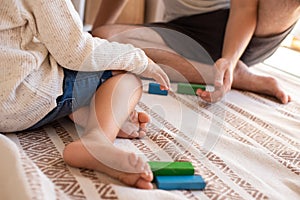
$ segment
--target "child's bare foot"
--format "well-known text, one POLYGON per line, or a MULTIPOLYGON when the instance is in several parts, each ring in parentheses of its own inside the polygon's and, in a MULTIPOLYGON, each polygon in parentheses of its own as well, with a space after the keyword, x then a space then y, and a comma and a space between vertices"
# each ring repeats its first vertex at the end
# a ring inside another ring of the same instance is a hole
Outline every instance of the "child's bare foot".
POLYGON ((285 104, 291 101, 291 96, 282 88, 277 80, 271 77, 268 77, 254 74, 250 72, 248 68, 243 62, 239 61, 239 62, 235 70, 234 75, 233 83, 232 87, 238 89, 255 92, 258 93, 269 95, 277 98, 281 103, 285 104))
POLYGON ((121 138, 127 138, 131 139, 136 138, 141 138, 145 136, 146 134, 147 129, 146 128, 148 122, 150 122, 150 116, 145 113, 141 112, 133 111, 130 115, 128 119, 123 125, 117 136, 121 138))
MULTIPOLYGON (((117 137, 122 138, 132 139, 137 138, 141 138, 145 136, 146 134, 147 129, 147 125, 150 121, 150 116, 145 113, 141 112, 133 111, 128 118, 128 119, 122 126, 117 136, 117 137)), ((71 120, 72 120, 78 125, 82 127, 86 127, 88 117, 89 109, 88 107, 83 107, 85 108, 81 108, 69 116, 71 120)))
POLYGON ((119 180, 127 185, 132 186, 143 189, 151 189, 154 187, 151 183, 153 176, 149 165, 140 158, 133 153, 129 153, 115 147, 111 144, 102 143, 103 141, 94 140, 90 141, 91 138, 87 138, 89 139, 78 140, 69 144, 65 149, 63 155, 65 162, 69 165, 74 167, 85 168, 94 170, 105 173, 110 176, 119 180))

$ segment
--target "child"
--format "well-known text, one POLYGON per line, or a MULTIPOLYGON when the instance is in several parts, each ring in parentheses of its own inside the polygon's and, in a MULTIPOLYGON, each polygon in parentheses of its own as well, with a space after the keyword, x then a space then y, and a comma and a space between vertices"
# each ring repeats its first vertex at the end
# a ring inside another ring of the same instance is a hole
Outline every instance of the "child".
POLYGON ((75 167, 81 167, 100 171, 118 179, 126 184, 140 188, 147 189, 152 189, 151 181, 153 177, 148 165, 134 154, 123 151, 115 147, 112 143, 117 136, 126 137, 138 137, 144 134, 143 129, 149 120, 148 115, 141 113, 135 113, 134 108, 142 94, 141 81, 134 74, 154 79, 166 89, 170 86, 169 80, 165 73, 145 55, 143 51, 130 45, 109 42, 99 38, 93 38, 90 34, 82 32, 82 24, 70 0, 22 0, 5 0, 1 2, 0 13, 0 59, 0 83, 2 91, 0 95, 0 132, 10 132, 34 129, 59 118, 70 115, 73 120, 86 127, 80 140, 75 141, 66 146, 63 156, 66 163, 75 167), (126 128, 131 121, 140 126, 133 130, 126 128), (132 73, 116 73, 110 70, 124 70, 132 73), (122 123, 125 130, 119 130, 122 123), (85 120, 80 120, 85 116, 89 117, 85 120), (127 121, 129 114, 131 119, 127 121))

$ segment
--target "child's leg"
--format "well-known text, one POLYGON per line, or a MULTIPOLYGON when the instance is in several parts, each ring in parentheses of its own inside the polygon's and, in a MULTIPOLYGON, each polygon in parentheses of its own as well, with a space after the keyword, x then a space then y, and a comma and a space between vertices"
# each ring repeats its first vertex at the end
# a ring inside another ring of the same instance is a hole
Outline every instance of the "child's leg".
POLYGON ((80 140, 71 143, 65 148, 64 155, 65 162, 71 166, 91 169, 106 173, 111 176, 117 178, 124 183, 141 188, 149 189, 152 188, 151 179, 152 181, 153 176, 148 164, 143 161, 133 153, 129 153, 115 147, 112 142, 114 141, 119 131, 121 126, 126 120, 139 100, 142 92, 140 80, 133 75, 127 74, 114 76, 101 85, 97 91, 95 97, 92 101, 86 128, 84 133, 80 140))
MULTIPOLYGON (((142 112, 138 112, 134 110, 130 115, 123 125, 117 136, 117 137, 130 139, 141 138, 145 136, 146 134, 147 128, 146 128, 148 123, 150 122, 150 118, 148 114, 142 112)), ((89 107, 82 107, 70 115, 68 117, 78 125, 82 127, 86 127, 88 119, 89 113, 89 107)))

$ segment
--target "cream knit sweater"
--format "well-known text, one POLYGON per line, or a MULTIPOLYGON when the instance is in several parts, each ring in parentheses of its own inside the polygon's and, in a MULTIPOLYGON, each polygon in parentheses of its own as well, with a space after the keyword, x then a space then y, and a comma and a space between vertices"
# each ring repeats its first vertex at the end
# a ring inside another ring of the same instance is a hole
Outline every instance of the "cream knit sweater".
POLYGON ((144 71, 149 61, 143 51, 130 45, 112 43, 102 39, 97 38, 93 38, 90 34, 82 32, 82 23, 73 6, 70 0, 0 0, 1 4, 0 9, 0 84, 1 91, 0 96, 0 132, 9 132, 23 130, 35 124, 40 120, 56 106, 56 99, 62 92, 63 73, 62 68, 63 67, 73 70, 90 71, 99 71, 109 69, 120 69, 130 71, 138 74, 144 71))

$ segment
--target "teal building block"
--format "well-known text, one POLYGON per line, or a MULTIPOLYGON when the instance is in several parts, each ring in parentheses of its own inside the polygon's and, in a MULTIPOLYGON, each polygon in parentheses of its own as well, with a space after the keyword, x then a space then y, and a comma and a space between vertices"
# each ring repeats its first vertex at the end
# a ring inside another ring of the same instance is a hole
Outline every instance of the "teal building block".
POLYGON ((158 189, 171 190, 202 190, 205 188, 206 184, 202 177, 198 175, 192 175, 188 176, 156 176, 155 178, 155 182, 157 186, 158 189))
POLYGON ((199 89, 206 90, 206 86, 204 85, 197 84, 183 83, 178 83, 177 86, 177 93, 191 95, 196 95, 196 91, 199 89))
POLYGON ((170 162, 152 161, 147 162, 149 163, 152 173, 153 171, 154 176, 168 176, 187 175, 194 175, 194 168, 191 162, 170 162))
POLYGON ((161 90, 160 88, 160 84, 154 83, 149 83, 148 93, 150 94, 154 94, 167 96, 168 95, 168 91, 166 90, 161 90))

